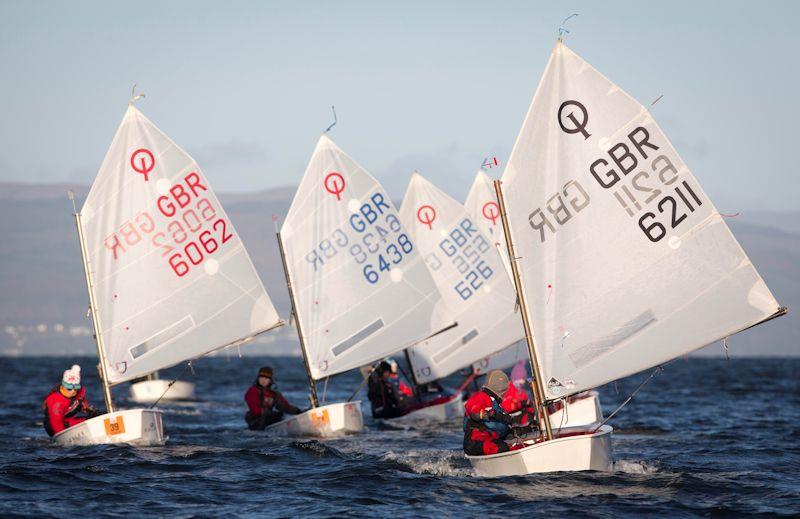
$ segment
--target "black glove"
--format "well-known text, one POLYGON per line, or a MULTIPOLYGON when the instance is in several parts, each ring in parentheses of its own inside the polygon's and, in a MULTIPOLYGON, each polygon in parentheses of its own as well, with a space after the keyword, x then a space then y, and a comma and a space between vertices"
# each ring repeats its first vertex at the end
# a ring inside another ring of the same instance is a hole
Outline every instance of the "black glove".
POLYGON ((513 418, 507 414, 503 412, 494 411, 489 415, 492 420, 497 421, 502 423, 506 425, 511 425, 513 422, 513 418))
POLYGON ((530 424, 522 426, 517 426, 513 427, 513 431, 515 435, 521 436, 530 433, 534 431, 534 427, 530 424))

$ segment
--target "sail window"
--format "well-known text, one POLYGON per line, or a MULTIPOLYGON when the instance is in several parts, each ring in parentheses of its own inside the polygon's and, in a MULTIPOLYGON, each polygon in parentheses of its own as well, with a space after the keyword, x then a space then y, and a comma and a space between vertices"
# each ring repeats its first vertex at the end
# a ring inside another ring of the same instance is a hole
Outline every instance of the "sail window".
POLYGON ((621 343, 656 321, 655 315, 653 314, 652 309, 647 309, 646 311, 623 325, 609 335, 586 345, 569 354, 570 358, 577 368, 581 368, 590 363, 603 354, 613 349, 621 343))
POLYGON ((352 336, 332 348, 332 352, 334 356, 338 356, 384 327, 384 321, 380 318, 352 336))
POLYGON ((159 332, 145 341, 129 350, 132 357, 135 359, 149 352, 154 350, 179 336, 184 333, 195 327, 195 322, 191 315, 188 315, 159 332))
POLYGON ((463 346, 478 336, 478 329, 473 329, 462 337, 461 341, 453 343, 453 344, 437 353, 433 356, 433 360, 437 363, 441 362, 445 359, 450 356, 458 350, 463 346))
POLYGON ((471 331, 464 336, 463 336, 461 341, 462 345, 466 344, 476 337, 478 333, 477 329, 472 329, 471 331))

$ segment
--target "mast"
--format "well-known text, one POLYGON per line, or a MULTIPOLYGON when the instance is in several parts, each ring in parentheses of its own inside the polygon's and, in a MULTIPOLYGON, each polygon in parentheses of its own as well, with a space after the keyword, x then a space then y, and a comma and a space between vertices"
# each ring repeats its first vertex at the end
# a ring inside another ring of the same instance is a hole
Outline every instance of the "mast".
POLYGON ((297 313, 294 295, 287 263, 286 262, 285 254, 280 232, 276 232, 277 239, 279 247, 280 255, 286 280, 288 292, 290 297, 291 312, 294 316, 296 326, 304 365, 307 374, 310 391, 311 406, 315 408, 319 406, 315 382, 311 373, 300 323, 299 315, 297 313))
MULTIPOLYGON (((107 381, 106 360, 103 344, 103 339, 95 301, 93 284, 88 262, 86 246, 82 227, 81 214, 75 210, 74 214, 77 230, 89 299, 89 306, 91 314, 94 331, 94 335, 97 347, 100 364, 100 374, 103 387, 103 394, 108 414, 114 412, 111 389, 107 381)), ((72 193, 70 191, 70 199, 74 201, 72 193)))
POLYGON ((540 368, 534 345, 531 325, 528 318, 527 308, 518 267, 511 236, 500 180, 494 180, 493 184, 496 192, 502 224, 516 292, 520 308, 525 334, 526 341, 535 379, 531 385, 533 390, 535 403, 540 421, 544 421, 547 440, 552 440, 552 432, 549 418, 543 399, 544 393, 540 368))

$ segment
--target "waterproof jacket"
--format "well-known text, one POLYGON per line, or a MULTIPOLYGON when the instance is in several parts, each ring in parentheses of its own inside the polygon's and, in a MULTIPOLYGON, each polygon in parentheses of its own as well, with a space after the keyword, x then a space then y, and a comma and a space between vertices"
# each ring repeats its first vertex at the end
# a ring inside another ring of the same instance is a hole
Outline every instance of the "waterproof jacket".
POLYGON ((70 398, 62 394, 58 385, 46 396, 42 405, 42 410, 44 414, 44 427, 48 434, 52 436, 70 427, 86 420, 86 417, 80 417, 76 415, 81 412, 87 413, 95 411, 85 398, 85 388, 81 388, 74 397, 70 398))
POLYGON ((465 404, 465 413, 463 425, 465 434, 471 437, 473 431, 479 431, 484 432, 493 439, 504 439, 511 431, 510 425, 512 421, 511 417, 504 411, 500 403, 492 396, 484 390, 475 392, 471 395, 465 404), (481 418, 481 411, 485 412, 481 418))
POLYGON ((261 416, 266 411, 276 411, 289 414, 298 414, 302 411, 289 403, 277 389, 267 388, 261 386, 256 383, 248 389, 244 396, 244 398, 248 406, 251 416, 261 416))

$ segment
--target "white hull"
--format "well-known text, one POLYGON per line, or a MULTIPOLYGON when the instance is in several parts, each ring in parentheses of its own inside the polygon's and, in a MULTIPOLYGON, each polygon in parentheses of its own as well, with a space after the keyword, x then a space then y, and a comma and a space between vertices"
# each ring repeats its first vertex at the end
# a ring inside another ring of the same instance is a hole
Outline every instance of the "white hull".
POLYGON ((463 418, 464 414, 463 398, 460 393, 450 400, 446 402, 425 407, 411 412, 400 417, 387 419, 394 423, 422 420, 433 421, 448 421, 454 418, 463 418))
POLYGON ((599 400, 599 393, 596 391, 589 391, 574 396, 568 399, 566 406, 549 414, 552 429, 582 426, 603 421, 603 415, 599 400))
POLYGON ((161 396, 161 401, 168 400, 193 400, 195 396, 195 384, 183 381, 175 381, 171 387, 168 386, 170 381, 161 379, 155 379, 153 380, 147 380, 135 383, 130 386, 130 400, 137 403, 155 403, 161 396))
POLYGON ((564 430, 551 441, 541 442, 519 450, 483 456, 466 456, 478 475, 492 477, 501 476, 524 475, 534 473, 586 471, 611 471, 613 466, 611 438, 612 427, 604 424, 596 433, 567 436, 572 433, 591 430, 587 428, 575 428, 571 430, 564 430))
POLYGON ((163 430, 162 411, 155 409, 131 409, 104 414, 87 420, 58 433, 52 438, 55 443, 62 446, 80 446, 123 443, 141 446, 163 445, 166 441, 163 430))
POLYGON ((322 437, 333 437, 363 432, 363 419, 360 401, 329 404, 312 409, 297 415, 288 415, 281 421, 265 428, 268 433, 274 435, 322 437))

